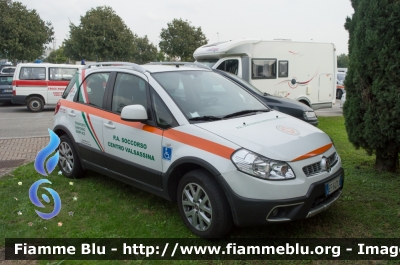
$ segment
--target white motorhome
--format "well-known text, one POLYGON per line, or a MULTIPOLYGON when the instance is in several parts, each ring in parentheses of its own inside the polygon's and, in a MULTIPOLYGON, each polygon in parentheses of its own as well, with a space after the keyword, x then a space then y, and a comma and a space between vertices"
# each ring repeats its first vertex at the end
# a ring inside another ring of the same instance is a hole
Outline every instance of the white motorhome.
POLYGON ((243 39, 204 45, 196 49, 193 55, 197 62, 201 63, 213 68, 227 71, 235 74, 247 81, 262 91, 274 95, 293 99, 303 103, 315 109, 330 108, 335 104, 336 92, 336 50, 334 44, 330 43, 304 42, 296 42, 288 40, 282 40, 266 41, 258 39, 243 39))

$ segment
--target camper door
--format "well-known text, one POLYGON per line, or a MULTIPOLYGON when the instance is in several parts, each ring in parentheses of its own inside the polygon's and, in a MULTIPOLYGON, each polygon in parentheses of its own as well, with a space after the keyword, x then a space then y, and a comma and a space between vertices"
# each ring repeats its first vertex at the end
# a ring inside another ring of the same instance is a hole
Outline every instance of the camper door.
POLYGON ((223 58, 218 61, 214 66, 213 68, 216 69, 221 70, 237 75, 238 77, 242 77, 242 70, 241 61, 240 57, 230 57, 228 58, 223 58))

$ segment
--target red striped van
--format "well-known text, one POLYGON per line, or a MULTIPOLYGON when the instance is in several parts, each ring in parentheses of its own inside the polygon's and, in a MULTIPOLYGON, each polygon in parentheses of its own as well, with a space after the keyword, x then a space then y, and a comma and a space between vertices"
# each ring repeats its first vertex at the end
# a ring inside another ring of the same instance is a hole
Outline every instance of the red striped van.
POLYGON ((13 89, 12 104, 26 104, 28 109, 33 112, 38 112, 42 110, 45 105, 53 105, 55 106, 69 82, 75 74, 78 69, 82 67, 81 65, 57 64, 45 64, 30 63, 26 64, 18 64, 14 75, 14 79, 12 83, 13 89))

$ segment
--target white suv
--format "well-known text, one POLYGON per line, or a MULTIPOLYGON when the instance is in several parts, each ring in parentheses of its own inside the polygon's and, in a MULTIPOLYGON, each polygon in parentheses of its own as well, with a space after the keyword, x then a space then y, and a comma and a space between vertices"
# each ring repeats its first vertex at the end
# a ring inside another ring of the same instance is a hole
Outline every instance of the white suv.
POLYGON ((344 175, 340 158, 329 136, 314 126, 285 114, 269 109, 240 86, 219 74, 207 69, 184 65, 140 65, 116 62, 112 63, 101 63, 101 67, 86 66, 74 76, 56 107, 54 129, 61 139, 59 150, 60 157, 59 166, 64 176, 72 178, 81 177, 85 169, 93 170, 153 193, 172 201, 176 201, 183 221, 195 235, 208 238, 220 237, 228 233, 233 224, 243 226, 281 222, 311 217, 332 205, 342 194, 344 175))

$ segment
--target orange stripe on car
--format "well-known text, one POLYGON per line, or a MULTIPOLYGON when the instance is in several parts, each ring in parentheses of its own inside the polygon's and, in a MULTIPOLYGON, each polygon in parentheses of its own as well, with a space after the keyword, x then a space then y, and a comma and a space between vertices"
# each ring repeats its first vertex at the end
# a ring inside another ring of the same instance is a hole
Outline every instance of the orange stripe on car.
POLYGON ((316 156, 325 152, 331 148, 333 144, 331 143, 329 144, 328 144, 312 151, 296 158, 291 161, 292 162, 303 160, 309 158, 316 156))
POLYGON ((214 154, 220 156, 224 158, 229 159, 235 150, 226 146, 196 136, 172 129, 164 131, 152 126, 146 125, 142 123, 138 122, 131 122, 122 120, 118 114, 111 113, 107 111, 101 110, 94 107, 79 103, 69 101, 62 99, 60 101, 61 105, 75 110, 84 112, 89 114, 94 115, 122 124, 138 129, 139 129, 165 137, 191 146, 214 154))
POLYGON ((164 132, 164 137, 186 144, 205 151, 209 152, 227 159, 231 159, 230 158, 232 154, 235 150, 226 146, 217 143, 192 135, 186 133, 171 129, 164 132))
POLYGON ((162 135, 163 131, 157 128, 150 126, 144 124, 140 122, 135 122, 125 121, 121 119, 120 115, 112 113, 109 112, 104 110, 98 109, 92 106, 88 106, 88 105, 82 103, 78 103, 62 99, 60 101, 61 105, 79 111, 89 114, 97 116, 122 124, 139 129, 145 130, 155 134, 162 135))

